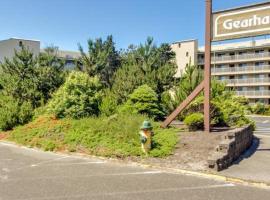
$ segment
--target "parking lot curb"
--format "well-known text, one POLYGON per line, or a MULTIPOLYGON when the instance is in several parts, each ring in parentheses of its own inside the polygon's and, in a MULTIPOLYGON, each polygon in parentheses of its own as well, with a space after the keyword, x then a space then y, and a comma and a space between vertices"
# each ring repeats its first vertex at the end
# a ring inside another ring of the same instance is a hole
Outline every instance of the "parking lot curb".
POLYGON ((167 172, 172 173, 172 172, 181 174, 194 176, 204 178, 220 181, 228 182, 229 183, 238 184, 242 185, 255 187, 263 189, 270 189, 270 183, 263 182, 251 180, 242 179, 235 177, 226 176, 218 174, 207 172, 201 172, 183 169, 175 168, 171 168, 156 166, 155 165, 141 164, 139 162, 139 165, 148 168, 152 168, 160 170, 167 172))

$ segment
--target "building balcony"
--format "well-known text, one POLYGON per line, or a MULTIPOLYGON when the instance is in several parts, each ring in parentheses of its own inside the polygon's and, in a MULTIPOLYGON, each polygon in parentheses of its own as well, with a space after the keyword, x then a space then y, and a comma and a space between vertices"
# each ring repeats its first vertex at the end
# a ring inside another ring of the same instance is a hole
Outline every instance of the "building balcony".
POLYGON ((269 86, 270 84, 270 78, 269 77, 265 78, 251 78, 235 79, 224 79, 219 81, 223 81, 227 83, 227 86, 232 86, 230 87, 237 86, 269 86))
POLYGON ((244 96, 248 98, 270 98, 270 90, 259 90, 255 91, 236 91, 236 95, 240 96, 244 96))
POLYGON ((270 65, 264 65, 258 66, 252 65, 254 66, 237 67, 226 67, 220 68, 212 67, 212 75, 222 75, 239 74, 247 74, 270 73, 270 65))
MULTIPOLYGON (((230 63, 235 63, 249 61, 255 61, 266 60, 270 60, 270 52, 266 52, 264 53, 257 53, 237 55, 233 55, 229 56, 230 55, 220 56, 212 56, 211 61, 212 64, 230 63)), ((204 59, 198 59, 198 64, 200 65, 204 65, 204 59)))

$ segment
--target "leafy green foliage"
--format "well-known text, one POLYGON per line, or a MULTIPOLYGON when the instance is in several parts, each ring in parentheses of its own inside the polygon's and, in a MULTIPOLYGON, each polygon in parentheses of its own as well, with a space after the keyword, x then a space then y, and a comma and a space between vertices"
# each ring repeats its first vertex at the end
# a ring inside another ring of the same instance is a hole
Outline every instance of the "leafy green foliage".
MULTIPOLYGON (((9 134, 9 139, 25 145, 35 146, 43 149, 53 151, 51 150, 67 149, 71 151, 85 152, 93 155, 123 158, 129 156, 145 156, 141 149, 139 132, 141 123, 144 121, 145 117, 141 115, 136 115, 128 114, 126 115, 117 115, 109 117, 102 116, 98 118, 92 117, 77 120, 65 118, 60 120, 47 116, 41 116, 27 125, 18 127, 9 134)), ((159 123, 151 122, 154 128, 153 147, 149 154, 151 156, 158 157, 162 157, 170 155, 174 149, 177 142, 176 129, 161 129, 159 123)))
POLYGON ((26 102, 25 102, 21 104, 16 100, 9 96, 8 96, 1 94, 0 99, 0 114, 1 112, 0 119, 0 130, 9 130, 13 128, 15 126, 19 124, 23 124, 27 122, 32 118, 32 114, 33 110, 31 104, 26 102))
POLYGON ((101 96, 99 91, 100 91, 101 86, 97 77, 90 78, 86 73, 80 72, 72 71, 67 78, 65 82, 54 95, 52 99, 48 105, 48 112, 54 114, 59 118, 67 117, 78 118, 87 117, 93 115, 97 115, 99 111, 98 108, 100 101, 101 96))
POLYGON ((38 57, 39 68, 38 66, 37 73, 38 78, 37 81, 37 90, 42 92, 42 99, 44 99, 46 103, 51 97, 54 92, 55 91, 64 83, 65 77, 64 65, 65 63, 63 59, 58 57, 58 48, 53 46, 44 49, 44 53, 42 51, 38 57))
POLYGON ((204 126, 204 117, 202 113, 193 113, 191 114, 186 116, 186 117, 184 121, 184 122, 188 127, 190 131, 202 130, 204 126))
POLYGON ((62 83, 64 79, 63 68, 63 61, 56 56, 56 49, 52 47, 47 49, 36 58, 30 50, 21 45, 21 49, 15 52, 13 59, 7 59, 1 64, 0 69, 1 100, 0 105, 1 116, 0 129, 5 130, 10 129, 17 125, 26 123, 32 119, 34 109, 47 102, 51 95, 62 83))
POLYGON ((137 47, 131 46, 127 51, 122 54, 122 67, 118 69, 115 75, 114 83, 112 87, 112 91, 116 96, 118 104, 125 102, 130 94, 139 86, 145 84, 149 85, 158 95, 158 98, 160 98, 160 94, 164 91, 172 87, 175 73, 176 71, 176 65, 174 61, 175 55, 168 44, 162 44, 161 46, 157 47, 154 43, 152 38, 148 38, 145 44, 141 44, 137 47))
POLYGON ((100 79, 102 84, 103 84, 108 87, 112 87, 113 78, 114 73, 120 65, 120 57, 118 52, 116 51, 114 41, 113 43, 113 38, 110 34, 110 37, 109 35, 105 41, 104 41, 100 38, 99 38, 94 41, 90 39, 88 41, 88 54, 85 53, 81 45, 79 45, 79 49, 81 54, 81 58, 79 59, 79 63, 78 68, 91 76, 98 76, 100 79))
POLYGON ((129 97, 128 101, 126 102, 120 110, 126 112, 145 114, 150 117, 156 119, 160 119, 164 116, 164 112, 163 112, 161 107, 159 104, 157 95, 154 90, 147 85, 143 85, 134 90, 134 91, 129 97))
MULTIPOLYGON (((239 127, 248 124, 253 124, 253 122, 244 115, 248 112, 247 100, 242 97, 237 97, 234 92, 227 89, 225 84, 215 80, 212 80, 212 84, 211 93, 212 97, 210 106, 211 124, 215 126, 224 126, 239 127)), ((200 96, 193 101, 184 112, 181 116, 186 116, 191 114, 197 112, 203 113, 203 107, 204 97, 200 96)))
POLYGON ((64 66, 61 60, 57 58, 56 52, 50 48, 50 51, 45 49, 45 52, 41 54, 36 58, 30 50, 22 46, 20 50, 15 52, 15 56, 11 60, 7 59, 1 65, 1 69, 0 84, 2 87, 2 92, 6 95, 10 95, 21 104, 25 102, 30 102, 34 108, 38 107, 49 99, 52 93, 63 83, 64 77, 62 71, 64 66))
POLYGON ((251 110, 253 114, 268 115, 270 115, 270 106, 268 106, 264 104, 260 103, 258 103, 254 104, 252 107, 251 105, 251 110))
POLYGON ((161 99, 163 105, 168 113, 172 112, 179 104, 187 98, 198 85, 202 82, 203 78, 203 74, 201 69, 196 66, 190 64, 185 68, 185 72, 180 79, 176 86, 169 91, 165 91, 162 95, 161 99))
POLYGON ((102 96, 102 101, 100 105, 99 104, 99 109, 101 114, 106 116, 110 116, 114 114, 116 112, 117 108, 117 102, 114 94, 109 91, 110 90, 105 90, 102 96))
POLYGON ((171 129, 173 128, 167 129, 161 129, 157 123, 156 126, 154 128, 154 135, 152 138, 152 150, 149 152, 150 156, 155 157, 163 157, 168 156, 172 154, 178 141, 177 132, 179 131, 176 129, 171 129))
POLYGON ((22 47, 21 51, 15 51, 15 55, 12 60, 6 59, 4 63, 1 64, 1 72, 0 81, 3 88, 2 92, 6 95, 10 95, 21 103, 30 101, 35 108, 37 102, 42 98, 41 91, 37 91, 37 70, 36 72, 37 64, 37 60, 31 52, 23 46, 22 47))

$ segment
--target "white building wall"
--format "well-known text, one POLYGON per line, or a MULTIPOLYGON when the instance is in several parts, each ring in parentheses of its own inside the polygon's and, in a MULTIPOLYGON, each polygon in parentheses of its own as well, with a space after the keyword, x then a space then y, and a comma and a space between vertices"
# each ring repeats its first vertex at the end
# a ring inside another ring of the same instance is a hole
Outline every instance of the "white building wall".
POLYGON ((197 64, 197 56, 198 44, 197 40, 185 40, 187 41, 176 42, 171 45, 172 51, 174 51, 176 55, 176 61, 178 68, 175 77, 181 77, 181 76, 184 72, 185 68, 189 63, 189 61, 191 65, 197 64))
POLYGON ((40 50, 40 41, 34 40, 27 40, 23 39, 11 38, 11 39, 0 41, 0 62, 3 62, 5 57, 9 59, 10 59, 14 56, 15 52, 15 50, 19 51, 20 49, 20 43, 21 43, 32 52, 33 52, 36 57, 39 54, 40 50))

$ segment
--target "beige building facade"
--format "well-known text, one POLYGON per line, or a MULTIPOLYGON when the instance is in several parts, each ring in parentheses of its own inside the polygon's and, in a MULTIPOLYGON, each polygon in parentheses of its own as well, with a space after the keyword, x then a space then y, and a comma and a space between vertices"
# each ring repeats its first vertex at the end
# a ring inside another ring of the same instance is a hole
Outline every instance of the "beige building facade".
MULTIPOLYGON (((244 96, 249 99, 251 104, 259 102, 266 104, 270 104, 270 39, 263 39, 259 40, 240 42, 212 45, 212 49, 211 74, 217 79, 226 83, 228 87, 233 88, 238 96, 244 96)), ((186 51, 186 55, 191 55, 190 59, 194 60, 194 64, 201 68, 204 68, 204 47, 193 49, 197 44, 196 39, 188 42, 185 41, 172 44, 172 48, 175 52, 178 66, 178 71, 183 71, 187 60, 186 56, 179 52, 186 51), (195 58, 192 57, 195 51, 195 58), (184 48, 181 51, 180 48, 184 48), (176 49, 178 45, 178 49, 176 49)))
POLYGON ((10 39, 0 41, 0 62, 3 62, 5 57, 6 58, 10 59, 14 56, 14 52, 15 50, 19 51, 22 44, 32 52, 35 54, 33 55, 38 55, 40 51, 40 41, 36 40, 31 40, 14 38, 10 38, 10 39))
POLYGON ((189 63, 192 65, 197 64, 197 60, 198 56, 197 57, 198 45, 198 41, 193 39, 191 40, 187 40, 179 42, 176 42, 172 44, 171 45, 172 50, 175 52, 176 56, 176 61, 178 68, 175 76, 177 77, 181 77, 182 73, 183 74, 186 67, 189 63))
MULTIPOLYGON (((10 59, 15 55, 15 50, 19 51, 20 50, 20 46, 23 45, 31 51, 36 56, 41 52, 45 52, 43 51, 45 50, 40 47, 40 42, 39 40, 35 40, 16 38, 11 38, 9 39, 0 41, 0 62, 4 62, 5 58, 10 59)), ((59 50, 57 53, 58 56, 65 59, 65 67, 68 68, 73 68, 75 65, 75 60, 80 57, 80 53, 75 51, 71 51, 59 50)))

